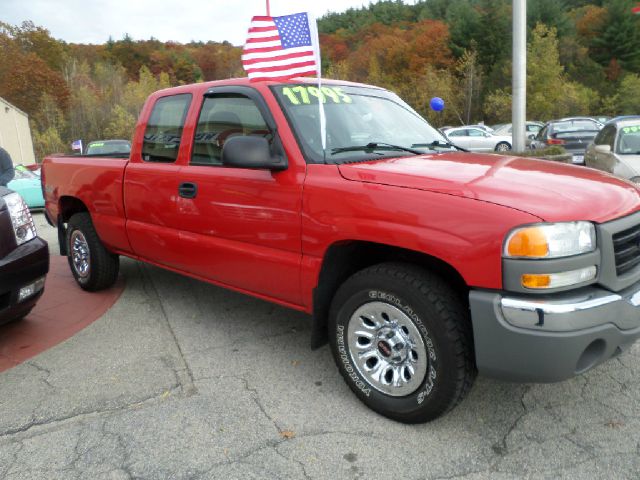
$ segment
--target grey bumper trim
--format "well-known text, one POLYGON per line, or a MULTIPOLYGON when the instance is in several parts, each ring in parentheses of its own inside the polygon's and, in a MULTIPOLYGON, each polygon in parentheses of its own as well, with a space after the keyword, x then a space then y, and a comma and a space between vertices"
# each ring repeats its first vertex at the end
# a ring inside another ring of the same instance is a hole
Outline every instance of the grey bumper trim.
POLYGON ((570 378, 586 371, 625 351, 640 337, 640 282, 623 291, 615 294, 598 287, 584 287, 578 291, 549 295, 542 298, 515 297, 505 291, 471 290, 469 296, 476 360, 479 372, 484 375, 505 380, 523 382, 555 382, 570 378))
POLYGON ((579 330, 592 327, 606 323, 612 323, 622 330, 638 327, 640 315, 640 285, 634 285, 625 291, 618 293, 614 293, 598 288, 591 287, 581 290, 578 294, 574 292, 560 295, 556 294, 552 299, 512 297, 501 297, 500 304, 503 316, 508 323, 515 327, 553 332, 562 332, 579 330))

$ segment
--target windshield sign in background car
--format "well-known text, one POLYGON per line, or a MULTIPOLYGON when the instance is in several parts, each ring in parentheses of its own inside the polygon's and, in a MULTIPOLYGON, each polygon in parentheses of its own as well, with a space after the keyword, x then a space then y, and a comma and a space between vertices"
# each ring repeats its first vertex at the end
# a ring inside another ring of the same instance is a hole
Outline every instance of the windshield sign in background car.
POLYGON ((129 155, 131 148, 130 142, 126 140, 103 140, 99 141, 93 141, 88 144, 86 150, 85 155, 90 156, 121 156, 126 157, 129 155))
POLYGON ((503 158, 458 150, 395 94, 380 88, 324 79, 322 89, 313 80, 280 82, 234 79, 165 89, 151 95, 140 113, 129 158, 61 156, 45 157, 43 168, 47 219, 59 229, 60 247, 80 288, 91 291, 107 288, 116 282, 121 254, 311 314, 313 347, 329 342, 339 372, 357 397, 373 410, 398 421, 414 423, 432 420, 454 408, 468 393, 477 373, 505 380, 547 383, 571 378, 616 356, 640 337, 640 317, 635 299, 640 295, 640 195, 633 184, 596 170, 519 157, 503 158), (326 150, 321 135, 319 105, 326 114, 326 150))
POLYGON ((588 146, 585 158, 585 165, 599 169, 630 180, 636 183, 640 183, 640 119, 636 120, 621 120, 607 123, 594 140, 593 144, 588 146))

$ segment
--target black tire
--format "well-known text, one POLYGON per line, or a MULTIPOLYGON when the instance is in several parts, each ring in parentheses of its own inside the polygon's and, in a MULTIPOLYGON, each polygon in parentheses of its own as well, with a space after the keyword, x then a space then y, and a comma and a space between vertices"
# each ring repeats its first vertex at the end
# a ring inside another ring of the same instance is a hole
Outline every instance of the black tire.
POLYGON ((65 239, 67 248, 69 265, 72 273, 79 286, 83 289, 89 291, 98 291, 111 287, 117 279, 119 270, 119 257, 106 249, 102 243, 96 232, 89 214, 85 212, 75 214, 69 219, 65 239), (86 270, 78 265, 82 262, 74 261, 74 242, 78 239, 82 245, 83 240, 88 250, 88 260, 84 263, 86 270))
POLYGON ((435 419, 455 407, 469 392, 477 373, 474 360, 472 333, 468 310, 463 299, 441 278, 425 270, 409 264, 395 263, 383 263, 363 270, 350 277, 338 290, 332 302, 329 323, 330 342, 335 361, 345 381, 360 400, 373 410, 389 418, 405 423, 421 423, 435 419), (421 358, 417 352, 423 352, 427 364, 421 377, 416 366, 415 377, 405 379, 406 367, 399 367, 404 384, 400 386, 382 384, 391 367, 387 365, 385 375, 380 374, 378 381, 365 375, 372 356, 377 356, 372 371, 380 361, 380 372, 384 367, 386 360, 394 361, 393 350, 403 343, 387 343, 386 337, 391 342, 398 338, 410 339, 413 344, 406 358, 410 355, 415 362, 421 358), (366 328, 367 314, 361 316, 353 315, 370 307, 388 311, 400 321, 396 324, 382 313, 380 319, 372 321, 382 325, 373 338, 365 341, 365 348, 358 343, 364 341, 353 328, 366 328), (392 324, 408 335, 390 337, 382 331, 392 324), (359 347, 369 349, 369 355, 359 357, 352 352, 359 347), (364 365, 358 365, 353 356, 367 359, 364 365), (357 325, 349 330, 350 321, 357 325), (350 340, 352 334, 359 338, 350 340))
POLYGON ((505 151, 509 151, 513 148, 512 147, 508 142, 501 142, 496 145, 495 150, 496 151, 500 152, 500 151, 504 152, 505 151))

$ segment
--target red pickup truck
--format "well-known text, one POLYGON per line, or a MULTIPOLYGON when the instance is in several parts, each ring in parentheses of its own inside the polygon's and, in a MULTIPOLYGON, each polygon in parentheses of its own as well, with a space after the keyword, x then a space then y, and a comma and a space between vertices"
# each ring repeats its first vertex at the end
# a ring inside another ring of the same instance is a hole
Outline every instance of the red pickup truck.
POLYGON ((513 381, 553 382, 575 376, 621 353, 640 336, 640 193, 634 185, 594 170, 540 160, 470 153, 458 150, 396 95, 382 88, 327 80, 321 87, 308 80, 249 83, 246 78, 170 88, 152 94, 143 108, 135 131, 130 158, 47 157, 42 168, 47 218, 58 228, 61 248, 80 287, 91 291, 110 287, 118 275, 119 254, 312 314, 312 347, 329 341, 338 367, 348 385, 365 404, 383 415, 407 423, 430 421, 455 406, 468 392, 477 373, 513 381), (326 147, 321 138, 319 102, 323 102, 326 119, 326 147))

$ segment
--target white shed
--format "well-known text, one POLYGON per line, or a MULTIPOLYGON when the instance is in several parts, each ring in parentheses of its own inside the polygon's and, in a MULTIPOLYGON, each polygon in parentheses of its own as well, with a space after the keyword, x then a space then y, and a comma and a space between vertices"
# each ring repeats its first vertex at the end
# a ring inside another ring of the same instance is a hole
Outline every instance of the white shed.
POLYGON ((0 98, 0 147, 3 147, 10 154, 14 164, 30 164, 35 163, 35 158, 31 132, 28 119, 28 115, 2 98, 0 98))

